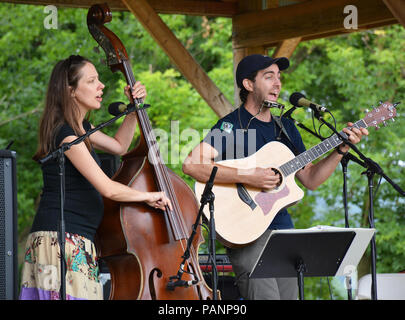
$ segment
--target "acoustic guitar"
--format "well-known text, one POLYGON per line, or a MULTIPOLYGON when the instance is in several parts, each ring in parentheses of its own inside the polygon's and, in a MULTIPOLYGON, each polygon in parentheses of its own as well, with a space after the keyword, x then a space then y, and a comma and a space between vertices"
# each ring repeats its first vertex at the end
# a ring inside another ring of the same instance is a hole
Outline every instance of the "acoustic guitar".
MULTIPOLYGON (((317 145, 297 156, 285 145, 276 141, 269 142, 255 153, 246 158, 218 161, 220 165, 241 169, 253 169, 257 167, 271 168, 281 175, 281 183, 275 190, 265 191, 241 184, 228 184, 214 183, 212 191, 215 195, 214 208, 214 214, 217 239, 226 246, 231 247, 244 246, 254 241, 265 232, 278 212, 282 209, 293 205, 303 198, 304 194, 303 190, 299 188, 295 181, 295 173, 306 165, 343 143, 339 136, 335 134, 317 145)), ((355 123, 354 127, 358 128, 377 127, 381 122, 385 126, 387 120, 392 119, 396 116, 396 105, 385 102, 366 114, 364 118, 355 123)), ((206 183, 196 181, 195 192, 198 199, 200 199, 206 183)), ((203 213, 208 220, 211 219, 207 205, 203 213)), ((342 130, 339 134, 346 138, 346 134, 342 130)))

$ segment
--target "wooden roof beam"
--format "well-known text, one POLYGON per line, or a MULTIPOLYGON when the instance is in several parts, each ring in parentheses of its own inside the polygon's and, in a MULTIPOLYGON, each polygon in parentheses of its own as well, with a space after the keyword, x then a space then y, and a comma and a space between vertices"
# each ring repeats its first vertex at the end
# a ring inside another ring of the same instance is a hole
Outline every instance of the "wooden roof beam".
POLYGON ((405 27, 405 0, 383 0, 385 4, 389 9, 396 19, 405 27))
POLYGON ((285 57, 290 58, 298 45, 301 41, 302 37, 295 37, 297 38, 288 39, 283 41, 279 43, 274 52, 273 57, 285 57))
MULTIPOLYGON (((235 47, 234 42, 233 43, 233 60, 234 98, 235 106, 240 106, 241 102, 239 95, 240 90, 236 83, 236 79, 235 75, 237 66, 242 59, 246 56, 253 54, 260 54, 264 55, 267 54, 267 50, 263 45, 259 44, 257 46, 243 47, 235 47)), ((244 13, 251 12, 256 12, 265 8, 267 8, 268 2, 272 2, 273 6, 276 1, 278 7, 278 0, 266 0, 266 4, 261 0, 252 0, 248 1, 242 0, 238 0, 238 5, 239 11, 244 13)))
MULTIPOLYGON (((213 0, 204 1, 198 0, 168 0, 164 1, 158 0, 148 0, 148 4, 158 13, 169 14, 181 14, 207 16, 217 16, 230 17, 237 13, 237 4, 236 0, 217 1, 213 0)), ((16 4, 52 5, 59 7, 88 8, 95 4, 98 4, 106 1, 112 11, 128 11, 128 9, 121 0, 0 0, 0 2, 8 2, 16 4)))
POLYGON ((329 1, 319 0, 314 0, 292 5, 241 14, 233 17, 233 42, 234 48, 243 47, 254 47, 260 45, 270 47, 276 46, 282 41, 289 39, 300 37, 304 40, 322 37, 329 35, 334 35, 362 30, 364 28, 371 28, 383 25, 395 24, 397 22, 390 11, 381 0, 333 0, 329 1), (352 5, 356 6, 358 14, 358 29, 345 29, 343 23, 345 18, 348 14, 343 13, 345 5, 352 5))
POLYGON ((122 0, 123 2, 143 26, 151 35, 185 77, 199 93, 202 97, 218 116, 222 117, 233 110, 232 104, 226 98, 191 55, 167 26, 146 0, 122 0))

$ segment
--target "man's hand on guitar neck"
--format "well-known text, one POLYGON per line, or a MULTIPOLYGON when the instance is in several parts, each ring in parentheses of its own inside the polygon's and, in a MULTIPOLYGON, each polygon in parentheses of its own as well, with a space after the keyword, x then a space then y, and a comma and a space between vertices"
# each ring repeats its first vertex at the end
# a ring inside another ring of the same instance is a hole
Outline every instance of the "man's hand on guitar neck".
MULTIPOLYGON (((368 135, 369 133, 367 129, 365 128, 357 128, 353 127, 353 123, 352 122, 348 122, 347 127, 342 130, 342 131, 348 135, 348 136, 349 141, 355 144, 359 143, 363 135, 368 135)), ((350 148, 347 144, 343 144, 338 147, 341 153, 342 154, 349 152, 350 148)))

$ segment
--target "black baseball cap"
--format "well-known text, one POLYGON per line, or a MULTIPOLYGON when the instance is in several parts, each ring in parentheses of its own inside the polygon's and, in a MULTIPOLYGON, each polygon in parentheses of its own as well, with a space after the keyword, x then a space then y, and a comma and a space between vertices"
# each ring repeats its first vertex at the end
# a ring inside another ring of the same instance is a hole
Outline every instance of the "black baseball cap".
POLYGON ((248 77, 255 72, 266 68, 273 64, 277 64, 280 70, 286 70, 289 66, 289 61, 287 57, 272 58, 266 55, 253 54, 243 58, 239 63, 237 67, 236 74, 236 82, 239 88, 242 88, 243 84, 242 83, 244 79, 248 77))

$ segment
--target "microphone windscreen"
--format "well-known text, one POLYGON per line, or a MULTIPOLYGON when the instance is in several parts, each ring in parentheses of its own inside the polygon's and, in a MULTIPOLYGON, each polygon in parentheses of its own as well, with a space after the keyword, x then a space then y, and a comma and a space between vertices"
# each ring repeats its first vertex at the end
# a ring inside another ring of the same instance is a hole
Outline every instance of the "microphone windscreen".
POLYGON ((299 106, 298 102, 300 98, 305 98, 305 97, 302 93, 298 92, 294 92, 293 95, 292 93, 289 99, 290 103, 295 106, 299 106))
POLYGON ((113 102, 115 103, 111 103, 108 108, 108 111, 111 115, 116 116, 123 112, 125 110, 126 106, 123 102, 113 102))

